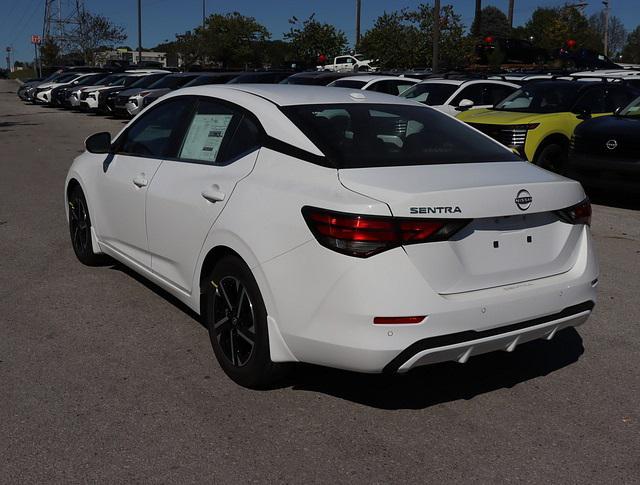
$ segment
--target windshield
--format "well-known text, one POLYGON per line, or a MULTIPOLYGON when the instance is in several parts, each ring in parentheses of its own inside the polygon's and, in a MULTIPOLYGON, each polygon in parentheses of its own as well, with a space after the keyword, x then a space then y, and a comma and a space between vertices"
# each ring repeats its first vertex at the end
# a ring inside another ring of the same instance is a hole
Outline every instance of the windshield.
POLYGON ((330 84, 330 88, 331 87, 349 88, 354 89, 362 89, 366 83, 362 81, 358 80, 337 80, 330 84))
POLYGON ((79 74, 75 72, 71 73, 68 73, 63 75, 56 79, 55 80, 56 83, 62 83, 69 82, 73 80, 78 77, 79 77, 79 74))
POLYGON ((619 112, 619 116, 630 117, 640 117, 640 96, 634 100, 628 105, 619 112))
POLYGON ((443 105, 459 87, 455 84, 441 83, 419 83, 411 87, 400 94, 400 96, 409 99, 420 102, 424 104, 432 106, 443 105))
POLYGON ((566 82, 534 82, 523 87, 513 93, 495 106, 494 110, 535 113, 549 113, 566 112, 570 111, 578 95, 579 89, 574 82, 568 81, 566 82))
POLYGON ((163 73, 161 74, 153 74, 139 78, 129 87, 133 88, 147 88, 157 81, 168 74, 163 73))
POLYGON ((169 75, 162 78, 149 86, 150 89, 168 89, 173 90, 178 88, 182 86, 194 78, 186 76, 173 76, 169 75))
POLYGON ((238 76, 236 74, 229 74, 225 75, 211 75, 213 76, 205 75, 199 76, 191 81, 184 85, 184 87, 189 87, 205 85, 218 84, 224 84, 238 76))
POLYGON ((394 166, 515 161, 520 159, 509 150, 458 121, 437 111, 424 107, 388 104, 348 104, 303 105, 280 108, 338 168, 388 167, 394 166))
POLYGON ((88 86, 92 85, 106 77, 106 73, 98 73, 100 74, 95 74, 88 76, 80 81, 78 83, 79 86, 88 86))

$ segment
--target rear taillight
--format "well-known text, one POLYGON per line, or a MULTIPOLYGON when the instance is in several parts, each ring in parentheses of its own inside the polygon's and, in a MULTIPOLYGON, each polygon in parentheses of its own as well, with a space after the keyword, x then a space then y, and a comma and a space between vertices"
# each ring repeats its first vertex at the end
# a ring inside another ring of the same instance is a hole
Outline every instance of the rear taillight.
POLYGON ((561 210, 556 211, 556 213, 560 218, 562 220, 571 224, 585 224, 589 226, 591 225, 591 219, 592 211, 589 199, 588 198, 575 205, 561 210))
POLYGON ((469 223, 470 219, 418 219, 397 218, 386 216, 373 216, 342 213, 311 207, 303 207, 302 213, 305 220, 313 234, 321 245, 338 252, 352 256, 365 258, 399 246, 406 245, 447 240, 462 228, 469 223))

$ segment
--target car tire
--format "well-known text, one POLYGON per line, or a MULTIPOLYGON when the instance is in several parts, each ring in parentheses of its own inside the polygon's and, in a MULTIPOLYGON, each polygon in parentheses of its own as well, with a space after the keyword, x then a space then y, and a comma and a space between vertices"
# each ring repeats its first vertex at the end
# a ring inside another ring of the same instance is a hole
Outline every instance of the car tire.
POLYGON ((283 364, 272 363, 270 356, 266 308, 257 284, 248 266, 238 257, 229 255, 222 258, 204 281, 205 308, 203 313, 214 354, 225 373, 235 382, 244 387, 255 389, 262 389, 270 387, 282 377, 285 368, 283 364))
POLYGON ((71 191, 68 198, 68 209, 69 227, 72 246, 77 257, 80 262, 88 266, 99 266, 104 264, 108 260, 104 255, 94 253, 93 250, 91 230, 91 221, 85 196, 80 186, 76 186, 71 191))
POLYGON ((558 143, 552 142, 543 146, 536 155, 534 159, 534 163, 542 168, 561 174, 565 171, 568 155, 568 149, 565 145, 558 143))

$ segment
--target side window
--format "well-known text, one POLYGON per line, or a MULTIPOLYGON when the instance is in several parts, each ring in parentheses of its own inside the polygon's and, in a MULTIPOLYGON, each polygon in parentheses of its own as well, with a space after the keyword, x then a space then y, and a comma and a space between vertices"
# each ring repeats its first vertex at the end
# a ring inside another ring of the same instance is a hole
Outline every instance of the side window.
POLYGON ((191 98, 184 97, 165 102, 147 112, 139 119, 123 134, 124 138, 117 141, 118 146, 117 153, 146 157, 165 157, 170 155, 169 151, 174 136, 178 130, 183 120, 190 110, 193 102, 191 98))
POLYGON ((243 155, 248 153, 260 147, 261 143, 261 132, 257 125, 250 117, 243 115, 236 128, 228 144, 224 148, 223 159, 218 162, 218 164, 224 165, 243 155))
POLYGON ((606 105, 606 91, 604 87, 599 86, 597 87, 591 87, 586 89, 580 97, 573 109, 574 112, 579 112, 587 109, 594 114, 607 112, 606 105))
POLYGON ((494 106, 503 100, 518 89, 513 87, 502 85, 497 84, 488 86, 483 104, 490 105, 494 106))
POLYGON ((203 100, 199 101, 198 106, 185 134, 184 140, 180 149, 178 158, 187 161, 193 161, 215 165, 227 165, 239 157, 252 151, 261 146, 261 130, 254 120, 240 111, 214 100, 203 100))
POLYGON ((614 112, 617 108, 621 108, 627 106, 632 100, 636 98, 628 89, 618 87, 613 88, 609 88, 607 92, 606 105, 607 112, 614 112))
POLYGON ((186 132, 178 157, 183 160, 190 161, 204 162, 215 165, 218 160, 223 142, 231 137, 233 133, 232 124, 239 117, 232 110, 222 104, 207 100, 200 100, 196 111, 186 132))
POLYGON ((457 106, 462 100, 467 99, 473 101, 475 105, 483 105, 483 96, 484 86, 481 82, 476 84, 473 84, 462 89, 462 91, 453 99, 452 105, 457 106))

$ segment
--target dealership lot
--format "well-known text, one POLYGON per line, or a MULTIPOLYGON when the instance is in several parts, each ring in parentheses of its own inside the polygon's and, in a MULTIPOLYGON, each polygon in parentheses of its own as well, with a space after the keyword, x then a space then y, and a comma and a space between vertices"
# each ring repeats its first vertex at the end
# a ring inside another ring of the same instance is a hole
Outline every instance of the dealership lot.
POLYGON ((584 328, 564 331, 551 341, 526 343, 511 354, 501 353, 474 358, 467 365, 447 364, 428 367, 401 378, 387 379, 303 366, 279 389, 259 392, 242 389, 231 382, 214 362, 206 332, 194 315, 166 294, 123 267, 84 268, 73 256, 64 214, 63 183, 70 162, 81 150, 85 136, 106 129, 114 134, 124 126, 121 121, 22 104, 15 96, 16 84, 0 80, 0 383, 4 391, 0 403, 0 448, 5 464, 0 471, 2 482, 118 480, 189 481, 340 481, 397 482, 407 480, 613 481, 631 483, 640 477, 640 301, 640 206, 632 201, 598 198, 594 207, 593 232, 601 263, 600 300, 593 316, 584 328))

